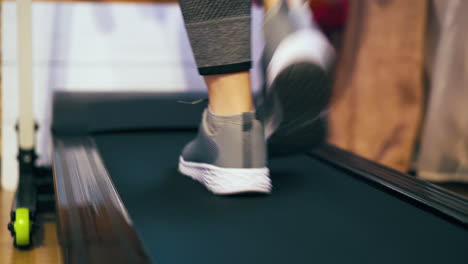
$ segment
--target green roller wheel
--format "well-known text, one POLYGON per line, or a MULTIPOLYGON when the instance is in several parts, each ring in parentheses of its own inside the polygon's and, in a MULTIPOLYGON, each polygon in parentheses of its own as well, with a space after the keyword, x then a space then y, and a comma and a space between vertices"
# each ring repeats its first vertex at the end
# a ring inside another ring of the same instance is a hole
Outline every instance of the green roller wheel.
POLYGON ((13 225, 15 234, 15 242, 16 246, 29 246, 30 244, 31 226, 30 213, 28 208, 17 208, 15 212, 15 220, 13 225))

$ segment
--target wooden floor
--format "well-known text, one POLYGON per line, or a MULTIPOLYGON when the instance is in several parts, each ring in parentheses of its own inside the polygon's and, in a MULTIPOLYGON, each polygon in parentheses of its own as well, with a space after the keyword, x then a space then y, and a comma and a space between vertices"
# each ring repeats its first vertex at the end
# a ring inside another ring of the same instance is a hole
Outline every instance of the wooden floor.
POLYGON ((44 264, 51 264, 62 263, 62 258, 60 248, 58 243, 54 215, 44 215, 39 217, 39 220, 43 222, 43 230, 38 230, 37 241, 35 241, 36 247, 29 250, 19 250, 14 248, 12 244, 12 239, 6 228, 9 221, 9 213, 11 208, 12 200, 14 196, 13 192, 0 191, 0 264, 33 264, 37 263, 44 264))

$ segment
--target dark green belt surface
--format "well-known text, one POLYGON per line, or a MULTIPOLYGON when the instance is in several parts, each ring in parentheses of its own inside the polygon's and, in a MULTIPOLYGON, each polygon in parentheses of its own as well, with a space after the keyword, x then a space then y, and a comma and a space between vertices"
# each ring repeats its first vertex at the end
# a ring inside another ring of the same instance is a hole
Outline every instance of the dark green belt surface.
POLYGON ((377 189, 329 165, 306 156, 290 157, 270 162, 271 175, 274 186, 272 194, 267 196, 241 196, 223 197, 212 195, 200 184, 178 173, 176 169, 181 148, 194 136, 191 132, 141 132, 100 135, 95 137, 105 164, 149 254, 156 263, 185 263, 204 264, 217 263, 405 263, 468 263, 468 231, 377 189))

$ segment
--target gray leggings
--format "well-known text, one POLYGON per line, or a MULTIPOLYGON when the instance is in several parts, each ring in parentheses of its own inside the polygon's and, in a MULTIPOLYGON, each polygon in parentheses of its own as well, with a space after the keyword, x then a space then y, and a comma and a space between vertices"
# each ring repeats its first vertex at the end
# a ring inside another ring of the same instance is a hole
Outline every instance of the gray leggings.
POLYGON ((200 74, 204 75, 223 74, 236 72, 247 71, 251 68, 251 52, 250 48, 251 28, 251 0, 179 0, 181 8, 190 42, 200 74))

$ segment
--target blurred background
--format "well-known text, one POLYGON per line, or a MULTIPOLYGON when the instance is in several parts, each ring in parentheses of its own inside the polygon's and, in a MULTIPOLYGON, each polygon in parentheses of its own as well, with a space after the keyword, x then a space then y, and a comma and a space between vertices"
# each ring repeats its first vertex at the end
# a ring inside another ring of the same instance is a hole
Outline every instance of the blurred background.
MULTIPOLYGON (((315 20, 338 50, 329 125, 329 142, 340 147, 399 171, 436 183, 464 195, 468 194, 468 40, 464 28, 468 23, 468 1, 458 0, 310 0, 309 4, 313 10, 315 20)), ((35 114, 40 129, 36 140, 41 164, 50 164, 50 136, 48 132, 50 123, 51 93, 56 90, 111 90, 115 91, 204 90, 204 83, 197 73, 179 9, 175 1, 140 0, 116 1, 45 1, 33 2, 33 71, 35 114)), ((1 157, 2 161, 1 182, 3 188, 13 190, 17 183, 17 168, 16 161, 17 143, 15 126, 18 115, 16 19, 16 5, 14 1, 2 1, 0 6, 1 68, 1 157)), ((253 54, 256 65, 264 42, 261 36, 262 10, 256 6, 253 11, 253 54)), ((257 90, 262 84, 255 64, 253 85, 257 90)))

